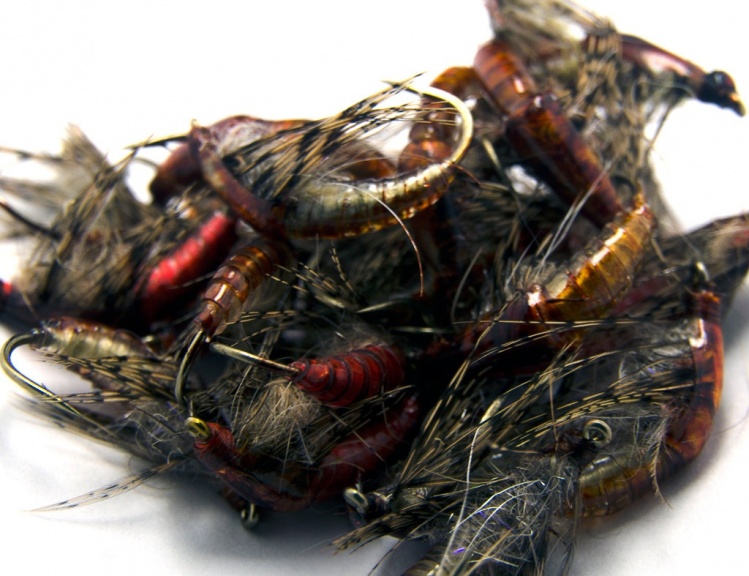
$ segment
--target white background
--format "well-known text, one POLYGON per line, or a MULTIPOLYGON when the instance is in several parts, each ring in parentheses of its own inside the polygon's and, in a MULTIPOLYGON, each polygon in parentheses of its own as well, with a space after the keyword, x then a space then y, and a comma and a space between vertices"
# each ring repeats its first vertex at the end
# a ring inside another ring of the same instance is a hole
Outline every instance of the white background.
MULTIPOLYGON (((77 123, 102 148, 116 157, 121 147, 145 138, 184 132, 193 118, 205 124, 231 114, 245 113, 272 118, 329 115, 379 88, 381 79, 400 79, 422 71, 433 74, 452 64, 470 64, 475 48, 490 36, 481 0, 405 0, 310 2, 45 2, 5 0, 0 11, 0 144, 33 150, 57 150, 67 122, 77 123)), ((24 512, 100 487, 128 473, 128 457, 39 423, 15 405, 16 387, 3 380, 0 391, 0 566, 22 566, 29 573, 75 570, 80 574, 153 572, 167 574, 367 574, 390 544, 381 543, 354 555, 332 556, 325 543, 348 528, 347 522, 323 510, 268 518, 256 534, 246 534, 220 497, 192 482, 165 480, 103 504, 49 515, 24 512)), ((580 529, 574 574, 725 574, 745 563, 749 440, 749 377, 745 353, 749 347, 749 295, 743 291, 727 324, 728 366, 724 401, 712 438, 701 458, 663 491, 668 504, 649 499, 616 516, 580 529)), ((669 199, 685 227, 747 209, 748 120, 713 107, 689 103, 673 114, 658 144, 659 173, 669 199)), ((643 36, 709 68, 731 71, 745 97, 749 100, 749 65, 743 13, 729 0, 671 2, 591 0, 586 5, 612 17, 620 30, 643 36)), ((0 275, 6 277, 14 254, 5 251, 0 275)), ((397 572, 397 566, 386 563, 384 573, 397 572)))

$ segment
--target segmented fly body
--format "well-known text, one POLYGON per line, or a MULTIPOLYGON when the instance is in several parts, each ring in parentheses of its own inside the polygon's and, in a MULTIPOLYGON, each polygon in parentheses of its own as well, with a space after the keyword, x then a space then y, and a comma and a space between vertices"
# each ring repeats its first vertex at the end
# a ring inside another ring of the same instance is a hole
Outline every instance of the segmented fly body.
MULTIPOLYGON (((51 400, 53 405, 85 420, 90 420, 94 417, 83 414, 74 406, 49 390, 43 385, 35 382, 16 369, 11 360, 12 352, 21 345, 29 345, 60 357, 74 357, 87 359, 109 357, 137 356, 155 360, 155 355, 143 342, 131 333, 113 329, 101 324, 70 318, 62 318, 47 322, 25 334, 20 334, 9 340, 4 347, 2 362, 3 368, 7 375, 29 392, 43 399, 51 400)), ((91 377, 96 378, 95 372, 91 377)))
POLYGON ((655 217, 639 194, 634 200, 633 206, 605 227, 584 249, 553 266, 548 262, 538 262, 522 275, 522 292, 513 296, 496 310, 482 316, 458 335, 454 342, 435 343, 426 354, 427 363, 436 355, 456 353, 458 362, 470 356, 474 368, 487 367, 510 374, 526 370, 537 371, 544 361, 550 361, 561 348, 583 337, 582 323, 599 321, 608 317, 631 288, 642 260, 645 256, 654 230, 655 217))
POLYGON ((198 226, 196 230, 184 238, 173 250, 158 261, 143 280, 141 286, 135 286, 141 303, 141 311, 146 322, 151 323, 164 316, 164 310, 176 309, 180 303, 184 304, 185 295, 195 297, 195 283, 206 275, 214 272, 227 256, 237 240, 236 227, 236 218, 220 210, 215 212, 198 226))
POLYGON ((603 226, 624 209, 619 196, 595 153, 588 146, 567 118, 553 95, 540 92, 532 78, 508 44, 496 39, 479 49, 474 60, 474 69, 499 109, 507 117, 505 136, 521 162, 548 184, 553 191, 570 204, 585 196, 581 212, 598 225, 603 226))
POLYGON ((234 498, 247 503, 278 511, 293 511, 309 507, 313 503, 323 501, 340 495, 344 488, 377 471, 393 452, 400 447, 418 419, 418 402, 415 397, 409 397, 344 438, 317 462, 307 463, 284 461, 268 462, 273 459, 246 448, 238 447, 230 430, 224 426, 194 418, 188 419, 188 429, 195 439, 195 452, 198 459, 225 483, 234 498))
POLYGON ((299 386, 325 404, 333 406, 343 406, 352 404, 361 399, 368 398, 403 385, 405 380, 402 354, 395 347, 370 345, 360 349, 353 350, 346 354, 314 359, 301 359, 293 362, 289 365, 299 373, 291 380, 299 386))
POLYGON ((293 238, 334 238, 359 235, 391 225, 408 218, 434 203, 445 192, 455 166, 464 155, 472 136, 472 117, 463 103, 450 95, 429 89, 417 90, 407 85, 396 86, 354 105, 338 115, 258 143, 236 154, 240 163, 239 178, 232 173, 223 162, 216 140, 205 128, 193 127, 190 140, 194 156, 199 158, 203 178, 232 208, 237 214, 261 234, 293 238), (460 135, 450 156, 442 161, 417 169, 414 173, 381 178, 380 164, 375 164, 377 178, 362 179, 360 165, 354 179, 347 178, 345 165, 341 177, 321 177, 315 175, 330 157, 342 155, 347 165, 352 159, 346 156, 346 144, 352 139, 402 115, 400 109, 379 111, 376 106, 388 97, 405 89, 419 92, 444 101, 456 111, 461 123, 460 135), (241 165, 246 163, 248 168, 242 173, 241 165))
POLYGON ((241 248, 225 261, 212 277, 203 293, 198 308, 190 325, 181 339, 181 345, 185 347, 180 360, 180 369, 175 386, 175 396, 181 400, 183 387, 187 377, 187 371, 205 342, 225 330, 227 326, 238 321, 244 310, 262 310, 270 304, 274 305, 278 300, 277 294, 287 288, 283 280, 284 272, 291 263, 292 256, 285 243, 256 238, 253 242, 241 248))
POLYGON ((290 253, 285 245, 258 238, 240 249, 226 261, 213 277, 202 297, 202 303, 194 321, 209 338, 221 332, 227 325, 238 320, 243 308, 254 309, 261 309, 263 301, 278 283, 273 281, 272 276, 290 264, 290 253))
MULTIPOLYGON (((42 323, 39 327, 11 338, 3 348, 2 366, 7 375, 33 396, 35 409, 62 426, 120 447, 153 463, 155 467, 167 466, 164 471, 185 460, 189 449, 189 439, 182 429, 181 423, 186 416, 172 397, 172 388, 177 369, 174 364, 161 358, 141 339, 131 333, 98 323, 68 317, 42 323), (39 382, 17 368, 11 359, 15 350, 24 345, 37 349, 56 364, 74 372, 89 384, 90 388, 81 392, 64 386, 59 391, 39 382)), ((108 495, 96 490, 92 495, 54 506, 60 508, 92 502, 108 495)), ((112 491, 132 489, 146 480, 137 474, 112 491)))
POLYGON ((587 515, 598 515, 612 513, 626 506, 678 471, 700 454, 711 432, 714 416, 721 398, 723 382, 723 338, 721 326, 721 301, 710 289, 701 289, 691 297, 694 317, 693 332, 689 339, 691 355, 682 362, 687 366, 677 366, 677 387, 681 384, 687 388, 667 407, 669 414, 660 445, 653 452, 652 461, 646 461, 636 468, 621 455, 617 458, 601 457, 583 469, 580 479, 583 513, 587 515))
POLYGON ((358 402, 395 389, 405 384, 404 356, 402 352, 395 346, 369 344, 363 347, 353 349, 345 353, 313 358, 302 358, 285 365, 222 345, 214 345, 213 349, 240 360, 245 360, 288 375, 290 381, 314 398, 328 406, 335 407, 349 406, 358 402))

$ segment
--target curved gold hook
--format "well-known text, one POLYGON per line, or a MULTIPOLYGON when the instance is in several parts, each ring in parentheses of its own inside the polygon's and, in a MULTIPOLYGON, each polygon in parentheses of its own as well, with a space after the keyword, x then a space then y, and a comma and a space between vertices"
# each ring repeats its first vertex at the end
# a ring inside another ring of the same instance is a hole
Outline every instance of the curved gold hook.
POLYGON ((174 397, 180 405, 185 406, 184 390, 190 368, 206 340, 205 331, 199 330, 190 341, 180 363, 174 386, 174 397))
POLYGON ((473 117, 469 108, 461 99, 446 91, 433 87, 418 88, 407 84, 404 90, 420 95, 444 101, 454 109, 458 115, 461 121, 461 128, 460 137, 450 157, 440 164, 456 164, 462 159, 469 147, 473 137, 474 131, 474 126, 473 117))
POLYGON ((8 377, 25 390, 35 396, 40 397, 44 400, 52 402, 57 407, 70 415, 80 418, 99 428, 105 428, 102 424, 88 415, 80 411, 64 399, 51 391, 43 385, 32 380, 16 368, 12 362, 11 357, 14 351, 21 346, 37 344, 41 344, 45 334, 36 328, 28 332, 15 335, 8 340, 3 347, 1 363, 3 370, 8 377))

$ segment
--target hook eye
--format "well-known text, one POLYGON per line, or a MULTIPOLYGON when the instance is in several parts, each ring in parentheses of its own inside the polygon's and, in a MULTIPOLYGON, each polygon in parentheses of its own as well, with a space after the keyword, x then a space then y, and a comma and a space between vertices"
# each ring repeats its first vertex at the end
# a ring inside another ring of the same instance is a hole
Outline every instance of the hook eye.
POLYGON ((583 438, 592 444, 596 449, 600 449, 611 441, 613 436, 613 432, 607 422, 599 419, 592 419, 585 423, 582 433, 583 438))

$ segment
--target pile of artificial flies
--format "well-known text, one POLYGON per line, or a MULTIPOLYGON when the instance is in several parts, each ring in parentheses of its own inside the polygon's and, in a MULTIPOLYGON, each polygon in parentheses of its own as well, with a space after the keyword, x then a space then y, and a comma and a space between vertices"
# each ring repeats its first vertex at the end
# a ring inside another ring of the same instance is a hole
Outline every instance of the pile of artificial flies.
POLYGON ((704 70, 656 45, 626 34, 569 1, 489 0, 493 37, 479 48, 472 67, 450 67, 425 87, 413 79, 393 84, 327 119, 271 121, 249 116, 234 116, 176 137, 141 143, 113 166, 80 131, 71 128, 60 157, 16 152, 21 161, 52 166, 60 178, 46 183, 0 177, 6 235, 33 239, 34 247, 17 275, 1 283, 3 316, 34 327, 11 338, 3 347, 3 369, 31 396, 35 412, 68 429, 117 446, 149 464, 118 484, 45 508, 55 510, 97 502, 170 470, 199 475, 217 487, 251 528, 262 510, 295 511, 332 499, 346 506, 355 528, 334 545, 343 550, 384 537, 428 540, 432 548, 406 574, 564 574, 570 567, 576 526, 583 517, 611 514, 650 492, 698 456, 708 437, 721 395, 723 363, 722 319, 749 266, 749 219, 741 214, 683 234, 669 235, 657 225, 669 220, 650 162, 652 137, 675 105, 691 98, 745 115, 730 75, 704 70), (13 351, 27 346, 85 380, 89 389, 73 392, 46 386, 13 364, 13 351), (129 167, 153 146, 168 146, 172 154, 154 170, 148 205, 137 200, 125 182, 129 167), (24 213, 24 199, 47 213, 46 221, 24 213), (395 154, 387 146, 405 131, 408 144, 395 154))

